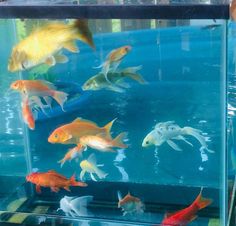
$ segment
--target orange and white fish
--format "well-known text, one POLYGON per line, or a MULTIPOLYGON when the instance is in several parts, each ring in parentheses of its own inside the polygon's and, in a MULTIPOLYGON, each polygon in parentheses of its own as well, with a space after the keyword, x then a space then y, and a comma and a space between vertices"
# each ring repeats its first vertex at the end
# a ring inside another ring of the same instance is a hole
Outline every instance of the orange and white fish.
POLYGON ((47 103, 48 101, 47 97, 52 97, 61 107, 63 110, 63 106, 67 99, 68 94, 60 91, 57 91, 55 86, 51 83, 46 81, 40 80, 18 80, 14 82, 13 82, 10 87, 15 90, 19 91, 24 97, 28 97, 29 98, 35 96, 44 98, 47 103))
POLYGON ((127 133, 123 132, 124 133, 120 133, 115 139, 109 139, 105 137, 98 135, 90 135, 84 136, 80 138, 80 144, 81 144, 86 147, 88 146, 99 151, 104 152, 116 152, 113 148, 125 148, 129 147, 127 145, 123 143, 123 139, 127 136, 127 133))
POLYGON ((101 71, 105 76, 106 80, 108 80, 107 75, 109 71, 114 72, 115 72, 121 61, 128 53, 131 49, 131 46, 130 46, 126 45, 128 46, 123 46, 119 48, 115 49, 110 52, 106 58, 106 60, 102 65, 102 71, 101 71))
POLYGON ((33 130, 35 129, 35 121, 33 113, 31 108, 29 102, 28 98, 24 98, 26 99, 23 99, 22 106, 22 116, 24 120, 24 121, 32 131, 33 130))
POLYGON ((80 144, 77 145, 77 146, 71 149, 70 148, 68 152, 67 152, 62 160, 58 161, 58 163, 61 163, 61 167, 63 166, 66 161, 70 161, 74 159, 79 159, 77 158, 82 157, 82 153, 84 149, 85 151, 85 148, 80 144))
POLYGON ((212 201, 211 199, 207 199, 202 197, 202 188, 200 192, 200 193, 195 200, 190 206, 186 208, 173 213, 166 214, 165 218, 164 219, 161 224, 161 226, 187 226, 189 223, 197 218, 197 212, 202 209, 206 207, 212 203, 212 201))
POLYGON ((75 186, 86 187, 87 185, 86 183, 82 182, 77 182, 75 179, 75 175, 74 175, 69 179, 53 170, 50 170, 50 171, 42 173, 36 172, 29 174, 26 178, 27 181, 32 183, 36 185, 36 191, 39 193, 41 193, 41 187, 50 187, 52 192, 57 192, 61 189, 59 188, 64 188, 65 190, 70 191, 69 187, 71 186, 75 186))
POLYGON ((68 124, 61 126, 53 131, 49 137, 47 141, 51 143, 72 144, 76 144, 76 145, 80 143, 80 139, 82 136, 91 135, 103 134, 109 138, 111 137, 110 131, 113 124, 116 119, 113 120, 103 127, 100 127, 95 123, 91 121, 80 118, 75 119, 75 120, 68 124))
POLYGON ((95 48, 93 41, 92 34, 88 26, 88 21, 79 19, 74 22, 73 24, 69 24, 57 22, 51 23, 35 30, 30 35, 20 42, 13 48, 10 59, 9 58, 8 70, 12 72, 24 70, 31 68, 37 65, 45 63, 50 66, 53 66, 57 63, 65 63, 68 61, 67 57, 59 53, 60 50, 64 48, 70 51, 75 53, 79 52, 79 51, 75 43, 76 40, 80 40, 95 48))
POLYGON ((118 196, 118 208, 121 208, 123 212, 123 216, 127 215, 128 214, 139 214, 144 212, 144 209, 145 207, 141 200, 138 198, 133 196, 129 193, 124 197, 123 198, 119 190, 117 194, 118 196))
POLYGON ((81 161, 80 166, 82 170, 80 174, 80 179, 83 180, 84 178, 85 173, 89 173, 91 178, 93 181, 97 181, 95 177, 94 178, 94 174, 100 179, 105 179, 108 174, 104 172, 100 169, 98 167, 104 165, 97 165, 97 162, 94 154, 92 154, 87 158, 89 159, 81 161))

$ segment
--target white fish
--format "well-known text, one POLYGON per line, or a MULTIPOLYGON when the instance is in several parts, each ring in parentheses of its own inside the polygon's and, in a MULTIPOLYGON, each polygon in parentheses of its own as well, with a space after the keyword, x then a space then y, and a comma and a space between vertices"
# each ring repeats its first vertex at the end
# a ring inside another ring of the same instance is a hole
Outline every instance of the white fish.
POLYGON ((80 166, 82 170, 80 174, 80 179, 83 180, 85 173, 89 173, 91 178, 93 181, 97 181, 93 174, 98 175, 96 176, 100 179, 104 179, 108 174, 104 172, 97 167, 102 166, 104 165, 97 165, 95 156, 96 155, 92 154, 87 158, 89 159, 81 161, 80 166))
POLYGON ((208 148, 205 137, 201 135, 201 131, 191 127, 184 127, 182 128, 176 124, 175 123, 174 121, 166 121, 168 122, 163 122, 156 124, 155 128, 149 133, 147 135, 144 139, 141 146, 145 147, 152 146, 150 145, 160 146, 164 143, 167 142, 167 144, 177 151, 182 151, 182 149, 172 140, 181 140, 192 146, 193 146, 190 142, 186 140, 185 135, 193 136, 196 140, 197 139, 201 146, 200 150, 206 150, 211 153, 214 153, 214 151, 208 149, 208 148))
POLYGON ((57 211, 61 210, 67 215, 65 216, 70 216, 74 217, 79 216, 86 216, 89 214, 87 208, 88 204, 93 200, 93 196, 88 196, 74 197, 64 196, 60 201, 60 207, 57 211))

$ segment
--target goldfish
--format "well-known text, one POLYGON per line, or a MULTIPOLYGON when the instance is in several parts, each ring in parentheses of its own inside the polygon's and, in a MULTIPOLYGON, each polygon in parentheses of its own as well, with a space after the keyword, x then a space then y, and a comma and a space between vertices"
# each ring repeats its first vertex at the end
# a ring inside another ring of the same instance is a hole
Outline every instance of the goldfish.
POLYGON ((92 34, 89 29, 87 20, 77 20, 72 24, 68 24, 57 22, 51 23, 44 26, 33 31, 30 35, 14 46, 9 60, 8 66, 8 70, 12 72, 20 71, 25 70, 44 63, 50 66, 54 66, 56 63, 66 63, 68 60, 68 58, 60 53, 59 54, 60 50, 64 48, 71 52, 77 53, 79 51, 75 43, 76 40, 80 40, 91 46, 93 48, 95 48, 93 41, 92 34))
POLYGON ((126 137, 127 134, 125 133, 121 133, 114 139, 108 139, 108 138, 97 135, 92 135, 82 136, 80 139, 80 144, 81 144, 86 147, 88 146, 94 149, 98 150, 102 152, 117 152, 113 149, 114 147, 121 148, 127 148, 127 145, 124 144, 122 140, 126 137))
POLYGON ((106 89, 111 90, 117 92, 124 92, 124 88, 128 88, 130 84, 123 82, 124 79, 129 78, 138 82, 141 84, 145 84, 146 82, 142 77, 141 75, 136 72, 142 68, 143 67, 139 66, 137 67, 132 67, 126 68, 122 70, 114 72, 108 72, 107 75, 109 82, 106 79, 103 73, 101 73, 101 72, 87 80, 83 85, 82 88, 84 91, 87 90, 97 90, 106 89))
POLYGON ((115 71, 119 65, 122 59, 128 54, 131 49, 131 46, 130 46, 126 45, 128 46, 123 46, 119 48, 112 50, 107 56, 105 62, 101 65, 102 67, 102 74, 104 74, 107 81, 109 82, 107 75, 108 72, 111 71, 115 71))
POLYGON ((50 170, 50 171, 42 173, 36 172, 32 173, 27 176, 26 175, 26 180, 31 183, 36 184, 36 191, 39 193, 41 193, 41 187, 50 187, 52 192, 57 192, 61 189, 59 188, 64 188, 65 190, 70 191, 70 186, 77 186, 86 187, 87 185, 86 183, 82 182, 77 182, 75 179, 75 175, 74 175, 69 179, 53 170, 50 170))
POLYGON ((91 178, 93 181, 97 181, 93 174, 96 174, 99 179, 105 179, 108 174, 99 169, 98 166, 104 166, 102 165, 97 165, 97 162, 94 154, 92 154, 87 158, 89 159, 81 161, 80 166, 82 170, 80 174, 80 179, 83 180, 85 173, 89 173, 91 178))
POLYGON ((212 203, 212 201, 211 199, 207 199, 203 197, 202 196, 202 188, 200 192, 200 193, 192 204, 186 208, 173 213, 166 214, 165 218, 164 219, 161 224, 161 226, 188 226, 186 225, 197 218, 197 212, 202 209, 206 207, 212 203))
POLYGON ((48 97, 50 97, 54 99, 61 107, 64 110, 63 106, 67 99, 68 94, 60 91, 57 91, 55 86, 51 83, 46 81, 40 80, 17 80, 10 85, 11 89, 16 90, 22 94, 22 95, 30 98, 34 96, 40 97, 44 98, 45 102, 48 103, 48 97))
POLYGON ((79 216, 86 216, 88 215, 87 206, 93 200, 93 196, 88 196, 74 197, 64 196, 60 201, 60 208, 56 210, 58 211, 61 210, 67 215, 65 216, 70 216, 74 217, 79 216))
POLYGON ((32 131, 33 130, 35 129, 35 121, 33 113, 29 103, 29 100, 26 98, 25 98, 22 103, 22 114, 24 121, 32 131))
POLYGON ((110 132, 111 128, 113 124, 116 119, 113 120, 103 127, 100 127, 95 123, 91 121, 80 118, 75 119, 75 120, 68 124, 61 126, 53 131, 50 135, 48 139, 48 142, 52 143, 71 144, 79 144, 80 140, 81 137, 87 135, 92 135, 103 134, 109 138, 111 137, 110 132))
POLYGON ((123 212, 123 216, 127 215, 128 214, 139 214, 144 212, 145 205, 144 207, 144 205, 139 198, 135 197, 130 194, 130 192, 124 197, 122 199, 122 196, 120 192, 118 190, 117 196, 118 194, 118 208, 121 208, 123 212))
POLYGON ((85 148, 82 145, 78 144, 77 146, 71 149, 70 148, 68 152, 67 152, 62 160, 58 161, 58 163, 61 163, 61 167, 63 166, 65 162, 69 160, 70 162, 73 159, 79 159, 77 158, 82 157, 82 152, 85 148))
POLYGON ((174 121, 166 121, 168 122, 163 122, 156 124, 154 129, 149 133, 147 135, 144 139, 142 143, 142 147, 147 147, 152 145, 159 146, 166 142, 172 148, 177 151, 182 151, 182 149, 172 140, 181 140, 192 146, 193 146, 191 143, 186 140, 184 136, 187 135, 192 136, 197 139, 201 146, 200 150, 206 150, 211 153, 214 153, 214 151, 210 150, 207 145, 206 142, 205 137, 201 135, 201 131, 191 127, 185 127, 181 128, 181 127, 174 123, 174 121))

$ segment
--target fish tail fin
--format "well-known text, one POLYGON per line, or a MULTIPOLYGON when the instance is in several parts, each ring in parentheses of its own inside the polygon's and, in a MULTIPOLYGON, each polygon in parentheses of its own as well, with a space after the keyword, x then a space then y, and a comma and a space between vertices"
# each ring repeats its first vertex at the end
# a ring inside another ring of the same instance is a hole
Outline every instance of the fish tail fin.
POLYGON ((147 83, 140 74, 139 74, 136 72, 142 68, 141 64, 140 66, 135 67, 131 67, 127 68, 122 71, 125 75, 125 76, 130 78, 140 83, 141 84, 145 84, 147 83))
POLYGON ((128 147, 127 145, 123 143, 123 141, 127 136, 128 133, 124 132, 122 133, 121 133, 112 141, 112 145, 116 147, 122 148, 126 148, 128 147))
POLYGON ((107 173, 106 173, 103 171, 99 169, 98 170, 97 168, 96 173, 99 178, 99 179, 103 179, 107 177, 106 176, 109 174, 107 173))
POLYGON ((82 182, 80 182, 76 181, 75 176, 75 174, 73 175, 72 176, 69 180, 70 184, 70 186, 76 186, 85 187, 88 185, 86 183, 82 182))
POLYGON ((201 209, 202 209, 206 207, 212 203, 213 201, 212 199, 204 198, 202 195, 202 188, 200 192, 200 193, 194 202, 200 210, 201 209))
POLYGON ((61 164, 61 166, 60 164, 61 168, 62 168, 66 160, 65 158, 62 159, 57 162, 61 164))
POLYGON ((117 196, 119 201, 123 200, 122 199, 122 195, 120 191, 117 191, 117 196))
POLYGON ((67 100, 67 98, 68 94, 63 92, 57 91, 55 91, 53 95, 53 97, 56 101, 61 107, 64 112, 63 104, 64 106, 64 104, 67 100))
POLYGON ((72 208, 78 216, 84 215, 83 216, 89 215, 88 214, 88 210, 87 208, 89 203, 93 201, 93 196, 82 196, 77 198, 76 198, 71 201, 70 204, 72 208))
POLYGON ((88 24, 88 20, 86 19, 77 19, 79 20, 75 20, 74 25, 74 27, 78 30, 77 37, 80 40, 84 42, 90 46, 91 48, 95 50, 95 45, 93 39, 92 33, 89 28, 88 24))
POLYGON ((195 129, 191 127, 184 127, 182 130, 185 134, 195 137, 199 142, 201 145, 202 146, 200 150, 206 149, 204 150, 206 150, 210 153, 214 153, 214 151, 209 149, 208 148, 207 146, 205 137, 202 135, 201 134, 202 131, 197 129, 195 129))
POLYGON ((111 135, 110 134, 113 123, 118 119, 116 118, 114 119, 103 127, 103 129, 105 130, 106 136, 107 134, 110 139, 111 135))

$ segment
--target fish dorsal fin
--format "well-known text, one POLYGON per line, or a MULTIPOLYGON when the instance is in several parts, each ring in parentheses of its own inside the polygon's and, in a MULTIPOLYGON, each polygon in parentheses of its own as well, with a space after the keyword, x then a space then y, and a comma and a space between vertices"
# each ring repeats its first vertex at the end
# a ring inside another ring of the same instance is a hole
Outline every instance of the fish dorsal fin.
POLYGON ((51 89, 56 90, 56 88, 54 84, 50 82, 43 80, 36 80, 38 81, 44 85, 51 89))
POLYGON ((74 120, 72 121, 77 123, 82 122, 86 122, 97 126, 98 125, 94 122, 86 119, 84 119, 80 117, 79 117, 74 120))
POLYGON ((93 164, 94 165, 96 165, 97 161, 96 160, 95 154, 91 154, 88 158, 87 161, 93 164))
POLYGON ((54 170, 49 170, 48 173, 51 173, 56 174, 58 173, 54 170))

